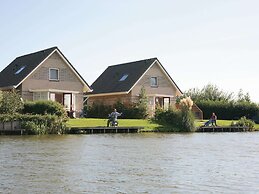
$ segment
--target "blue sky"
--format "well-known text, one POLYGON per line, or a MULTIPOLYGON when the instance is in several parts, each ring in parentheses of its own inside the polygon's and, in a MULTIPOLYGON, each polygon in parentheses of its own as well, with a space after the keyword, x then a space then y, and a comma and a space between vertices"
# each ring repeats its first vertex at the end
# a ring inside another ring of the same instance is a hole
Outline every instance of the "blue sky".
POLYGON ((255 0, 163 0, 156 1, 148 0, 132 0, 128 1, 110 0, 98 0, 90 1, 86 0, 62 1, 39 0, 7 1, 2 0, 0 8, 0 22, 1 26, 0 35, 0 66, 1 70, 18 56, 54 46, 57 46, 90 85, 105 70, 107 66, 127 62, 149 58, 157 57, 182 91, 196 87, 201 88, 209 83, 214 84, 226 91, 236 93, 241 89, 249 93, 253 101, 259 102, 259 34, 259 1, 255 0))

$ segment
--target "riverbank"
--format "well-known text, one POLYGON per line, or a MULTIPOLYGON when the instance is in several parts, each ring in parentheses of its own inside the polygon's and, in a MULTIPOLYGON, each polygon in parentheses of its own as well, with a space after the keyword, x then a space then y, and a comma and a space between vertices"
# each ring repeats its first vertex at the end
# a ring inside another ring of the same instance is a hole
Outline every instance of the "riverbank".
MULTIPOLYGON (((67 126, 71 128, 74 127, 103 127, 107 125, 107 119, 86 118, 85 118, 82 118, 78 119, 71 119, 67 122, 67 126)), ((164 126, 160 125, 149 120, 141 119, 119 119, 119 126, 128 127, 139 127, 139 126, 143 127, 143 130, 147 130, 156 129, 164 126)))
MULTIPOLYGON (((130 127, 135 127, 142 126, 141 132, 167 132, 172 131, 171 128, 173 127, 155 123, 150 120, 138 119, 119 119, 119 126, 130 127)), ((81 118, 79 119, 70 119, 67 123, 68 127, 101 127, 106 126, 107 120, 107 119, 86 118, 81 118)), ((230 126, 232 121, 230 120, 218 120, 217 122, 218 126, 230 126)), ((203 125, 205 121, 196 120, 195 122, 195 126, 198 127, 203 125)), ((259 128, 259 124, 255 124, 255 128, 258 132, 259 128)))

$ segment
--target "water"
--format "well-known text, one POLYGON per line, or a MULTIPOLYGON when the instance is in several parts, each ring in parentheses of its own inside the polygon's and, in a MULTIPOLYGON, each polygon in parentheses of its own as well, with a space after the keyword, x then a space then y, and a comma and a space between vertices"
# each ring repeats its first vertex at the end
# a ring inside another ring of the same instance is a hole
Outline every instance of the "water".
POLYGON ((46 136, 0 136, 0 193, 126 193, 245 193, 259 193, 259 133, 213 133, 177 134, 147 133, 141 134, 114 134, 46 136))

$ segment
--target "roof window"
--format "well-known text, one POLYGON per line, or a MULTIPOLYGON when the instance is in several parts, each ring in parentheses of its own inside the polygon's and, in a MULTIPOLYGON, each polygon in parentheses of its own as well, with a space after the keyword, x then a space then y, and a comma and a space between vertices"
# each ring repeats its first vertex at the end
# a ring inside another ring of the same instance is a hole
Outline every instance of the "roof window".
POLYGON ((127 79, 128 75, 129 74, 124 74, 120 79, 119 81, 123 81, 127 79))
POLYGON ((25 65, 21 67, 15 72, 15 75, 19 74, 22 70, 23 71, 26 66, 25 65))

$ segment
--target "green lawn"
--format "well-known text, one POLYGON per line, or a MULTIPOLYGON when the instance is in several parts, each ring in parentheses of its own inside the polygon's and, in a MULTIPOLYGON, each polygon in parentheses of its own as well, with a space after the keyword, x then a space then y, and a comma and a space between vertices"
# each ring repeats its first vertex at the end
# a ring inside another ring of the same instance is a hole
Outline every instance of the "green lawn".
MULTIPOLYGON (((70 119, 68 122, 68 126, 71 127, 87 127, 106 126, 107 124, 107 119, 103 119, 87 118, 81 118, 79 119, 70 119)), ((141 126, 145 128, 143 129, 154 129, 160 126, 161 125, 152 122, 148 120, 138 119, 119 119, 119 126, 141 126)))
MULTIPOLYGON (((217 125, 220 126, 230 126, 232 121, 233 120, 217 120, 217 125)), ((200 121, 196 120, 195 123, 196 126, 202 126, 207 120, 200 121)), ((256 124, 255 127, 255 129, 259 130, 259 124, 256 124)), ((234 121, 235 123, 235 120, 234 121)))
MULTIPOLYGON (((86 118, 81 118, 79 119, 69 119, 68 123, 67 123, 69 127, 89 127, 106 126, 107 120, 108 119, 104 119, 86 118)), ((144 130, 151 130, 163 127, 163 126, 160 125, 149 120, 137 119, 119 119, 119 126, 140 126, 144 127, 144 130)), ((228 126, 230 125, 232 121, 230 120, 217 120, 217 125, 220 126, 228 126)), ((196 120, 195 123, 196 127, 201 126, 208 120, 199 121, 201 120, 196 120)), ((256 124, 254 128, 259 130, 259 124, 256 124)))

